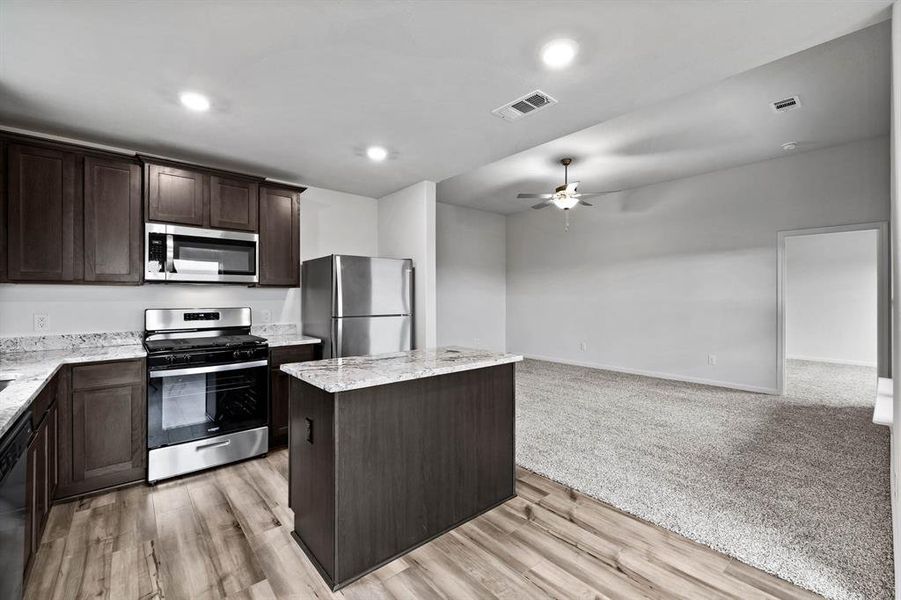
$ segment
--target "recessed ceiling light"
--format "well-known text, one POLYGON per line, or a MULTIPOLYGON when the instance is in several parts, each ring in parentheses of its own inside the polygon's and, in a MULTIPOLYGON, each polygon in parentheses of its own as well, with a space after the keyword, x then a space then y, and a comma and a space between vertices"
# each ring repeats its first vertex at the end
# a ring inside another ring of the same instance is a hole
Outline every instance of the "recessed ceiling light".
POLYGON ((378 146, 371 146, 365 151, 368 158, 374 161, 379 162, 384 160, 388 156, 388 152, 385 148, 378 146))
POLYGON ((576 55, 578 50, 578 45, 573 40, 567 39, 559 39, 546 43, 541 50, 541 56, 542 60, 547 67, 553 69, 560 69, 566 67, 572 62, 576 55))
POLYGON ((782 150, 786 151, 790 151, 794 150, 798 148, 799 142, 793 141, 792 142, 788 142, 781 145, 782 150))
POLYGON ((194 92, 182 92, 179 97, 182 104, 189 109, 196 111, 207 111, 210 107, 210 102, 208 98, 201 94, 194 92))

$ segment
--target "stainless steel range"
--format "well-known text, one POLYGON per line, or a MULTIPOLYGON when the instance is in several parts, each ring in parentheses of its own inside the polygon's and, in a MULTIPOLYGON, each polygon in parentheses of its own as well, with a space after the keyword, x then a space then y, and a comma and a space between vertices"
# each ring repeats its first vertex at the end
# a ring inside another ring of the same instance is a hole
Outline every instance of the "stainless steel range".
POLYGON ((149 309, 145 311, 145 347, 148 353, 147 432, 149 454, 147 480, 151 482, 268 453, 268 345, 265 339, 250 334, 251 308, 210 308, 206 309, 149 309))

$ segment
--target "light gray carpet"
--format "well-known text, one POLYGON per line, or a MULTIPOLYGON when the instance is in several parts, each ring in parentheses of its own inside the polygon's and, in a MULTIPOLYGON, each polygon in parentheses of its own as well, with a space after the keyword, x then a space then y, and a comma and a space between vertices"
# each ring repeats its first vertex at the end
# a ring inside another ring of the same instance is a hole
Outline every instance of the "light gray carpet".
POLYGON ((875 369, 790 361, 786 375, 786 396, 770 396, 526 359, 517 369, 517 463, 619 508, 833 599, 890 599, 893 588, 889 475, 889 430, 871 423, 875 389, 875 369))

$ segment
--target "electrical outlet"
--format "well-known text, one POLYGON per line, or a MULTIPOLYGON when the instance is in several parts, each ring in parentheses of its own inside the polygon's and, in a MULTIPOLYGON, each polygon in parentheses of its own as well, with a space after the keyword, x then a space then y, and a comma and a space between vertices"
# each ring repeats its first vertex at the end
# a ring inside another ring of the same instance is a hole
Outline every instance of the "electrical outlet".
POLYGON ((716 366, 717 362, 717 356, 714 354, 708 354, 708 365, 712 366, 716 366))
POLYGON ((473 344, 475 348, 481 348, 481 342, 480 338, 474 338, 473 340, 473 344))
POLYGON ((580 351, 587 351, 587 342, 584 341, 580 343, 580 351))
POLYGON ((46 332, 50 330, 50 318, 48 314, 42 313, 33 313, 33 330, 37 332, 46 332))
POLYGON ((262 323, 270 323, 271 321, 271 311, 267 309, 264 309, 259 311, 260 319, 262 323))

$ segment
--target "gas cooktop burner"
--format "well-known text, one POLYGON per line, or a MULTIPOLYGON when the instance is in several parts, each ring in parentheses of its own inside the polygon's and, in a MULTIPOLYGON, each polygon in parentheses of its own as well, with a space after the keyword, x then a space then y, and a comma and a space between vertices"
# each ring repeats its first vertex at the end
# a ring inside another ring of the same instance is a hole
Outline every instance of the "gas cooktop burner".
POLYGON ((148 352, 153 353, 207 349, 214 349, 259 346, 266 343, 265 339, 257 336, 246 334, 231 335, 185 338, 150 340, 145 340, 144 344, 148 352))

